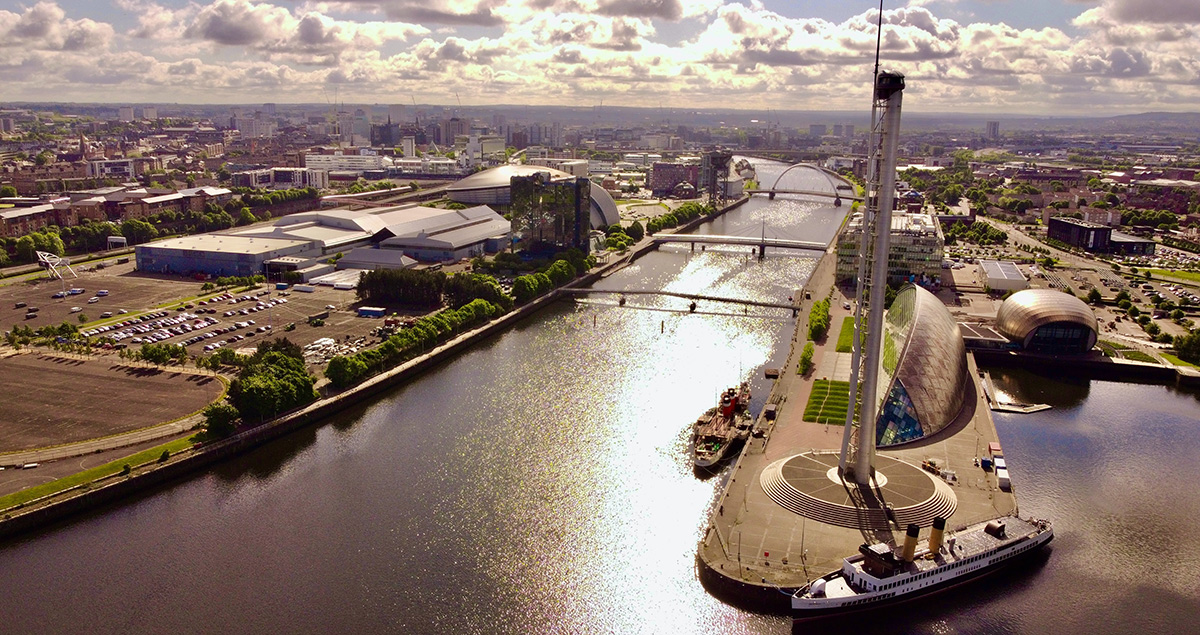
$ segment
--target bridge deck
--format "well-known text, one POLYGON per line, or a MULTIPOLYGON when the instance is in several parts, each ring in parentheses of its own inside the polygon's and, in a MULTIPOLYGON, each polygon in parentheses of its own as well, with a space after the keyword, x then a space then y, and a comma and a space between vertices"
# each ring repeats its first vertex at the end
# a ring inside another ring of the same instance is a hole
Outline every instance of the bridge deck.
POLYGON ((826 251, 828 244, 821 242, 774 238, 767 238, 740 236, 689 234, 665 234, 653 236, 654 243, 691 243, 720 244, 779 247, 787 248, 826 251))
POLYGON ((782 189, 748 189, 743 192, 750 195, 757 194, 792 194, 846 199, 854 201, 861 201, 864 199, 851 193, 832 192, 816 190, 782 189))
POLYGON ((568 288, 559 288, 560 293, 567 295, 613 294, 618 295, 658 295, 676 297, 698 301, 707 301, 729 303, 760 307, 789 309, 794 311, 797 306, 793 303, 787 303, 741 299, 701 294, 695 294, 654 290, 623 289, 619 290, 584 288, 568 288))

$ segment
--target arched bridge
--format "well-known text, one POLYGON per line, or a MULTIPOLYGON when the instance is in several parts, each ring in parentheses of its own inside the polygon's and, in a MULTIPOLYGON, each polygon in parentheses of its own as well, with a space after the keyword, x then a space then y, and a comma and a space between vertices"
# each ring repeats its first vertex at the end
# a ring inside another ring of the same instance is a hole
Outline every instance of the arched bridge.
POLYGON ((836 205, 840 205, 841 199, 849 199, 855 201, 863 201, 862 197, 855 195, 854 184, 846 179, 841 175, 833 171, 815 164, 807 163, 798 163, 790 166, 781 173, 769 189, 755 189, 747 190, 747 194, 754 194, 767 193, 772 200, 776 194, 793 194, 833 198, 836 205), (811 189, 780 188, 779 183, 787 173, 798 168, 812 170, 826 177, 831 187, 830 191, 811 189))

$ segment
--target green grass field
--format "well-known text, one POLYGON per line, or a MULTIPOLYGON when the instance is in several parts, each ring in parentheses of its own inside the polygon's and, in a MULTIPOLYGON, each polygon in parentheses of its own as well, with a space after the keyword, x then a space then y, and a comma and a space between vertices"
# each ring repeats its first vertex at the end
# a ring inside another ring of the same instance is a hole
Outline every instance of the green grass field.
POLYGON ((1173 278, 1179 280, 1183 280, 1195 283, 1200 283, 1200 272, 1179 270, 1149 269, 1144 271, 1152 274, 1156 278, 1173 278))
POLYGON ((0 510, 6 510, 55 493, 80 485, 92 482, 118 474, 122 471, 126 463, 133 468, 159 460, 164 450, 169 450, 172 455, 193 445, 189 438, 184 438, 151 448, 123 458, 50 482, 28 488, 0 498, 0 510))
POLYGON ((843 319, 836 346, 836 351, 840 353, 847 353, 852 352, 854 329, 854 320, 853 316, 848 316, 843 319))
POLYGON ((849 402, 849 382, 821 379, 813 381, 813 389, 804 413, 804 420, 814 422, 837 425, 844 425, 849 402))
POLYGON ((1120 351, 1123 350, 1129 350, 1132 348, 1125 344, 1111 341, 1107 340, 1100 340, 1100 343, 1105 345, 1111 349, 1120 351))
POLYGON ((1190 367, 1195 368, 1199 366, 1183 360, 1174 355, 1167 353, 1160 353, 1161 356, 1173 364, 1179 366, 1190 367))
POLYGON ((1122 357, 1134 361, 1150 363, 1159 363, 1159 361, 1152 356, 1139 350, 1134 350, 1130 349, 1122 352, 1122 357))

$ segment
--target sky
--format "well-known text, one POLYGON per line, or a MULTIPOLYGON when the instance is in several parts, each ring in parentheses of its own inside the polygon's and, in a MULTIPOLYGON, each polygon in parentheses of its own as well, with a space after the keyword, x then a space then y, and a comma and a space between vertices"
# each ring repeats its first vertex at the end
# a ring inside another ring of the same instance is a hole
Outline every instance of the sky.
MULTIPOLYGON (((0 0, 0 101, 143 103, 352 103, 581 106, 612 105, 684 108, 726 107, 754 110, 860 110, 869 106, 878 3, 833 0, 343 0, 329 2, 285 0, 0 0)), ((1098 114, 1200 110, 1200 0, 912 0, 884 3, 882 65, 906 75, 905 109, 928 112, 970 112, 1021 115, 1098 114)))

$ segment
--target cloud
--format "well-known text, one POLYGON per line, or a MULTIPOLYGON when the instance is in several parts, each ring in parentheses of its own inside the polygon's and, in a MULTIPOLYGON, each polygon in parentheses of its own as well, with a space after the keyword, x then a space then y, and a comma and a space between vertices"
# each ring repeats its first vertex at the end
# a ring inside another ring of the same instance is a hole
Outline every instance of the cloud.
POLYGON ((43 0, 19 14, 0 10, 0 48, 25 48, 48 51, 81 51, 107 48, 114 34, 114 30, 109 24, 99 23, 87 18, 78 20, 67 19, 64 11, 55 3, 43 0))
POLYGON ((500 26, 504 21, 496 14, 495 9, 504 5, 503 0, 340 0, 329 3, 331 7, 344 7, 350 10, 368 10, 386 15, 389 19, 417 24, 433 24, 459 26, 500 26))
POLYGON ((1195 0, 1109 0, 1103 4, 1102 10, 1118 23, 1143 23, 1200 25, 1200 3, 1195 0))
POLYGON ((264 53, 269 57, 277 55, 289 56, 292 61, 308 65, 331 65, 336 63, 342 54, 354 50, 368 50, 377 48, 385 42, 429 33, 428 29, 422 26, 399 23, 372 22, 362 23, 338 20, 314 11, 297 16, 285 8, 265 3, 255 4, 247 0, 218 0, 198 11, 182 31, 184 37, 230 47, 242 47, 264 53))

